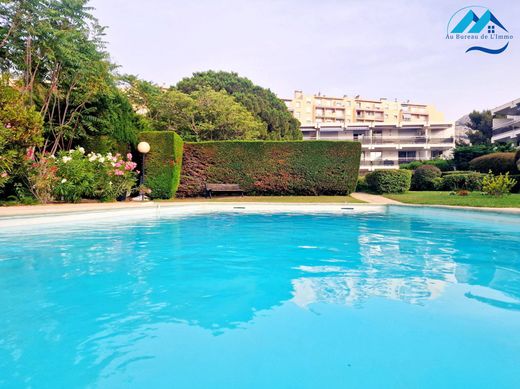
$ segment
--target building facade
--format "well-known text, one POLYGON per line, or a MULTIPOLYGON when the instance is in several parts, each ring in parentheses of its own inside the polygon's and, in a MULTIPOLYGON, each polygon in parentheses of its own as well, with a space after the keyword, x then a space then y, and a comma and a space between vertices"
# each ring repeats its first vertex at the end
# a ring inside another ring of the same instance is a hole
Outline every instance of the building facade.
POLYGON ((493 117, 493 124, 492 143, 504 143, 511 142, 520 147, 520 98, 493 109, 492 111, 493 117))
POLYGON ((438 111, 431 105, 393 101, 384 98, 377 100, 366 99, 358 97, 333 97, 321 95, 307 95, 295 90, 293 99, 284 99, 288 108, 304 127, 323 124, 330 124, 341 125, 353 123, 386 123, 417 122, 424 123, 444 121, 444 115, 438 111))
POLYGON ((419 160, 448 157, 455 144, 453 125, 444 121, 444 116, 431 105, 392 101, 385 99, 374 100, 364 99, 358 96, 351 98, 345 96, 340 98, 317 95, 305 95, 300 91, 296 91, 293 99, 286 99, 285 101, 289 109, 300 122, 304 140, 345 140, 358 141, 362 143, 361 171, 365 172, 380 169, 399 169, 399 164, 419 160))

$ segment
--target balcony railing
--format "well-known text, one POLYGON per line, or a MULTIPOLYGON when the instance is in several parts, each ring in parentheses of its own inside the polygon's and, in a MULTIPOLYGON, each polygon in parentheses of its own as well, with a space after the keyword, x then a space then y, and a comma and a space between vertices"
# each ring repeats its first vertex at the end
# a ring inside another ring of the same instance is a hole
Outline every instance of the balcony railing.
POLYGON ((364 145, 392 145, 415 144, 419 145, 432 144, 452 144, 454 140, 453 137, 443 138, 430 138, 423 136, 419 136, 417 137, 361 137, 357 139, 352 138, 348 137, 341 137, 341 139, 358 141, 364 145))

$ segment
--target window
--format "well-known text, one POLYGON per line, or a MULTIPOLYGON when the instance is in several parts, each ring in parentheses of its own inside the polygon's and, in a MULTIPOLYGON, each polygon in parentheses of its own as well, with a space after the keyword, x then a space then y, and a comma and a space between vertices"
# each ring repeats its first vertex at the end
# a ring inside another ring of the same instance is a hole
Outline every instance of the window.
POLYGON ((296 102, 296 107, 299 108, 301 107, 301 103, 300 102, 296 102))
POLYGON ((415 160, 416 158, 416 151, 400 151, 399 150, 398 155, 399 160, 415 160))
POLYGON ((370 159, 374 161, 379 160, 383 159, 382 158, 382 152, 370 152, 370 159))
POLYGON ((437 158, 443 155, 443 151, 441 150, 432 150, 431 153, 431 158, 437 158))

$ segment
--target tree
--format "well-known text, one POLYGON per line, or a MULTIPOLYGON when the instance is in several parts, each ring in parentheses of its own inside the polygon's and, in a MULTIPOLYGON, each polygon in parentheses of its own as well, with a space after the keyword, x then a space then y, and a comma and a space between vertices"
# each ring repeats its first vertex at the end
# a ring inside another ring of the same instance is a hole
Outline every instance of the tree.
POLYGON ((469 129, 468 133, 467 131, 468 138, 472 145, 490 144, 492 135, 492 121, 493 117, 491 111, 485 110, 481 112, 475 110, 469 114, 470 121, 465 124, 469 129))
POLYGON ((211 140, 258 139, 265 137, 266 133, 266 125, 255 117, 232 97, 224 91, 217 91, 207 88, 195 91, 191 94, 186 94, 175 89, 165 92, 157 99, 153 108, 156 126, 163 130, 175 130, 186 140, 198 141, 211 140))
POLYGON ((303 138, 299 128, 300 124, 298 120, 294 118, 287 108, 284 102, 268 89, 263 88, 255 84, 247 78, 241 77, 236 73, 220 71, 218 72, 210 70, 210 71, 194 73, 192 77, 182 79, 176 86, 179 91, 189 94, 205 88, 210 88, 216 91, 224 90, 232 96, 256 117, 266 124, 267 131, 265 135, 265 139, 285 139, 290 140, 303 138))
POLYGON ((0 44, 1 56, 0 67, 3 71, 13 75, 28 101, 37 107, 45 121, 45 131, 48 141, 48 149, 54 154, 59 148, 69 148, 74 140, 85 134, 89 122, 84 120, 93 113, 91 104, 99 94, 104 93, 115 85, 112 73, 113 65, 109 62, 102 38, 105 30, 92 15, 86 0, 26 0, 5 2, 0 3, 0 30, 6 33, 0 44))
POLYGON ((505 144, 491 144, 469 145, 457 145, 453 152, 453 161, 454 165, 457 170, 469 170, 470 168, 469 162, 474 159, 481 156, 497 152, 509 152, 514 151, 514 146, 510 143, 505 144))
POLYGON ((24 101, 24 95, 14 88, 10 86, 7 78, 0 79, 0 188, 7 182, 12 175, 17 173, 17 169, 21 167, 27 151, 31 152, 31 149, 35 146, 41 146, 43 141, 42 130, 43 121, 40 114, 31 106, 24 101))

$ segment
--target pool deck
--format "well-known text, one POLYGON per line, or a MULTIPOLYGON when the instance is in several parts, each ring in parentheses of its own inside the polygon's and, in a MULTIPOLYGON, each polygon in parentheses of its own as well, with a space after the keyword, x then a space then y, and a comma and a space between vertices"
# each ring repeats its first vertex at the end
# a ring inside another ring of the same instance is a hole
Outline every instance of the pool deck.
POLYGON ((85 203, 75 204, 59 204, 16 206, 0 207, 0 218, 23 217, 53 215, 77 213, 83 213, 124 210, 167 209, 177 208, 182 209, 199 209, 220 211, 229 209, 246 207, 264 209, 271 209, 275 211, 294 208, 302 209, 307 208, 312 211, 318 209, 327 209, 331 207, 353 207, 357 209, 370 208, 376 206, 396 205, 406 207, 421 207, 449 209, 472 210, 520 215, 520 208, 504 208, 472 207, 441 205, 431 205, 405 204, 385 198, 381 196, 361 194, 356 193, 352 196, 367 203, 306 203, 302 202, 294 203, 264 202, 231 202, 191 201, 173 202, 164 201, 156 202, 152 201, 142 202, 85 203))

